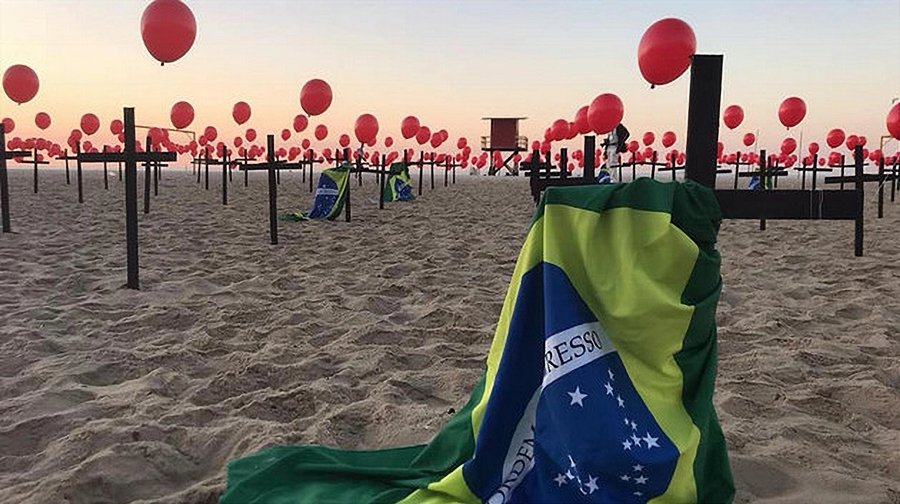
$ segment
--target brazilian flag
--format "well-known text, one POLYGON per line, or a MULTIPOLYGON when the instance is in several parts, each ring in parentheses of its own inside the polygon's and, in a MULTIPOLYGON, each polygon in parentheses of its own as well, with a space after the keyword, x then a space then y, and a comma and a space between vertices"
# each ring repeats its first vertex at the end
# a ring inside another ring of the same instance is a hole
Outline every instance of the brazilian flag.
POLYGON ((731 503, 734 492, 727 451, 712 402, 717 362, 715 314, 721 287, 720 258, 715 246, 721 215, 712 191, 691 181, 663 183, 645 178, 630 183, 546 189, 516 263, 487 360, 486 372, 463 409, 426 445, 369 451, 347 451, 318 446, 276 446, 231 462, 222 504, 283 503, 390 503, 413 504, 486 503, 731 503))
POLYGON ((410 201, 416 199, 412 191, 410 174, 407 165, 401 162, 391 164, 387 175, 383 193, 383 199, 385 202, 400 201, 410 201))
POLYGON ((339 216, 343 209, 346 200, 350 170, 350 166, 347 162, 338 167, 327 169, 322 172, 319 179, 312 208, 309 212, 283 215, 282 220, 296 221, 316 219, 322 219, 333 220, 339 216))

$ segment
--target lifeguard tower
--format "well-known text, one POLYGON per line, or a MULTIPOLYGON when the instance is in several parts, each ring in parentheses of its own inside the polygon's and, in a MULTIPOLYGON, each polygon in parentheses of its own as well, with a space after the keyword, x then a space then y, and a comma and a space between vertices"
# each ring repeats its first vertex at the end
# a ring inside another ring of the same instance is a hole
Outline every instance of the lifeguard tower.
MULTIPOLYGON (((528 147, 528 141, 527 137, 519 135, 519 121, 528 118, 524 117, 485 117, 481 120, 490 120, 490 136, 481 136, 483 152, 502 152, 509 153, 503 162, 503 166, 511 175, 518 175, 518 168, 508 166, 509 161, 519 152, 526 151, 528 147)), ((496 175, 500 169, 492 164, 489 169, 489 175, 496 175)))

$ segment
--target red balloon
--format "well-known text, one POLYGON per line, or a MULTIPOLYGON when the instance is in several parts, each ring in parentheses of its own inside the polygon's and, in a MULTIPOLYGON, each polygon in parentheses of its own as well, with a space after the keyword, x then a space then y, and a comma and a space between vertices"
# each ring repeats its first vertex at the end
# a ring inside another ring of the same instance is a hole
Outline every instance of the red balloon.
POLYGON ((234 104, 232 112, 232 116, 235 121, 239 126, 245 123, 250 119, 251 113, 251 109, 250 105, 242 101, 240 101, 234 104))
POLYGON ((393 142, 393 141, 392 137, 389 136, 384 139, 384 146, 388 148, 392 146, 393 142))
POLYGON ((39 112, 35 117, 35 122, 36 126, 42 130, 46 129, 51 125, 51 119, 48 113, 43 112, 39 112))
POLYGON ((8 117, 2 119, 2 123, 4 131, 7 134, 11 133, 15 128, 15 124, 14 120, 8 117))
POLYGON ((636 153, 639 147, 639 143, 635 140, 628 143, 627 150, 632 153, 636 153))
POLYGON ((339 142, 340 146, 345 148, 349 146, 351 140, 348 134, 342 134, 339 138, 339 142))
POLYGON ((194 110, 191 104, 185 101, 179 101, 173 105, 170 114, 170 119, 174 128, 181 129, 188 127, 194 119, 194 110))
POLYGON ((300 97, 301 106, 308 116, 316 116, 321 114, 326 111, 332 102, 333 97, 332 90, 329 84, 323 80, 319 79, 313 79, 304 84, 301 90, 300 97))
POLYGON ((676 136, 674 132, 670 131, 666 131, 662 137, 662 143, 663 147, 668 148, 672 146, 676 141, 676 136))
POLYGON ((551 128, 551 141, 557 141, 564 140, 568 136, 569 128, 569 124, 567 120, 561 119, 557 119, 552 123, 551 128))
POLYGON ((309 149, 310 145, 310 141, 307 139, 303 139, 301 143, 301 146, 303 150, 309 149))
POLYGON ((620 99, 614 94, 606 93, 598 96, 593 100, 589 107, 588 114, 588 121, 592 130, 596 133, 601 135, 608 133, 618 125, 620 124, 624 114, 624 107, 620 99))
POLYGON ((80 123, 81 130, 86 134, 89 135, 96 133, 100 126, 100 122, 97 116, 91 113, 87 113, 82 116, 80 123))
POLYGON ((291 135, 291 131, 288 129, 283 129, 281 133, 281 137, 283 141, 287 141, 290 139, 291 135))
POLYGON ((845 144, 848 150, 854 150, 854 149, 859 143, 859 138, 855 135, 849 135, 846 139, 846 144, 845 144))
POLYGON ((4 73, 2 83, 5 92, 10 99, 15 102, 21 104, 30 101, 37 93, 39 89, 39 80, 37 74, 28 66, 18 64, 9 67, 4 73))
POLYGON ((293 124, 293 128, 295 132, 299 133, 303 131, 307 128, 308 124, 308 120, 306 116, 302 114, 298 114, 294 119, 293 124))
POLYGON ((204 130, 203 134, 208 142, 214 142, 217 137, 217 129, 213 126, 207 126, 204 130))
POLYGON ((794 139, 789 137, 784 139, 781 145, 781 153, 785 155, 790 155, 795 151, 797 147, 797 143, 794 139))
POLYGON ((900 101, 890 109, 890 110, 886 118, 886 122, 888 133, 894 138, 900 140, 900 101))
POLYGON ((692 56, 696 50, 696 39, 693 31, 689 25, 680 19, 672 18, 666 18, 656 22, 647 29, 640 40, 638 51, 638 62, 641 73, 645 79, 653 86, 665 84, 673 81, 681 75, 690 65, 692 56))
POLYGON ((844 142, 845 136, 844 131, 838 128, 836 128, 829 131, 826 137, 826 142, 829 147, 833 149, 838 147, 844 142))
POLYGON ((404 139, 409 139, 415 137, 418 133, 421 126, 419 121, 416 117, 412 116, 406 116, 401 122, 401 133, 404 139))
POLYGON ((642 142, 644 146, 649 146, 653 144, 655 140, 655 136, 654 133, 650 132, 645 132, 642 138, 642 142))
POLYGON ((819 144, 815 142, 813 142, 808 145, 808 151, 810 155, 814 155, 818 153, 820 148, 819 144))
POLYGON ((241 147, 243 140, 240 136, 236 136, 233 140, 233 143, 236 148, 241 147))
POLYGON ((781 104, 778 111, 778 116, 781 123, 788 128, 795 126, 802 121, 806 114, 807 110, 805 102, 800 97, 791 97, 784 100, 781 104))
POLYGON ((152 56, 163 64, 173 62, 184 56, 191 47, 196 37, 196 21, 191 11, 185 4, 178 0, 155 0, 144 9, 141 21, 141 33, 145 46, 152 56))
POLYGON ((430 140, 430 145, 435 149, 439 147, 443 141, 443 137, 438 133, 433 133, 430 140))
POLYGON ((314 131, 315 138, 320 141, 324 140, 328 134, 328 128, 324 125, 318 125, 314 131))
POLYGON ((371 114, 366 113, 359 116, 355 121, 354 132, 356 137, 359 142, 368 144, 374 142, 379 130, 377 118, 371 114))
POLYGON ((113 119, 110 124, 110 132, 114 135, 118 135, 122 133, 124 129, 124 126, 121 120, 117 119, 113 119))
POLYGON ((430 129, 426 126, 420 126, 419 130, 415 136, 416 140, 419 144, 419 145, 423 145, 430 140, 431 136, 430 129))
POLYGON ((756 139, 755 135, 752 133, 746 133, 743 138, 743 142, 744 146, 749 147, 755 143, 756 139))
POLYGON ((858 138, 857 145, 864 146, 866 145, 867 141, 866 137, 861 135, 858 138))
POLYGON ((252 128, 248 128, 245 133, 245 138, 246 138, 248 142, 254 142, 257 137, 257 134, 256 130, 252 128))
POLYGON ((590 124, 588 120, 588 116, 589 106, 585 105, 578 109, 575 115, 574 122, 577 133, 582 135, 590 133, 591 129, 590 124))
POLYGON ((723 117, 723 121, 729 129, 735 129, 741 124, 744 118, 744 113, 742 108, 737 105, 731 105, 724 110, 723 117))

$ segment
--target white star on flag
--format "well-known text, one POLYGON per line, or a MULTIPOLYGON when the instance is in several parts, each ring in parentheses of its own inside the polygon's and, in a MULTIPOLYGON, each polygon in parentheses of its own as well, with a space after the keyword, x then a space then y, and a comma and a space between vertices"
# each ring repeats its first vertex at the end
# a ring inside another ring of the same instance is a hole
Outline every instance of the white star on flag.
POLYGON ((648 478, 647 478, 642 475, 638 478, 635 478, 635 483, 638 484, 645 484, 648 480, 648 478))
POLYGON ((589 481, 587 484, 587 486, 589 490, 589 494, 593 494, 595 491, 599 489, 599 487, 597 484, 597 478, 589 475, 589 481))
POLYGON ((613 395, 613 388, 609 382, 608 381, 605 385, 605 387, 607 395, 613 395))
POLYGON ((614 381, 614 375, 610 368, 609 370, 608 368, 608 373, 610 380, 614 381))
POLYGON ((639 497, 643 496, 643 493, 639 491, 637 491, 632 494, 639 497))
POLYGON ((584 406, 582 400, 588 396, 580 392, 580 387, 576 387, 575 391, 567 393, 571 396, 570 406, 571 405, 577 404, 582 407, 584 406))
POLYGON ((575 478, 576 477, 571 474, 571 471, 566 471, 568 472, 564 474, 566 475, 569 480, 574 480, 575 478))
POLYGON ((637 425, 636 422, 632 421, 631 424, 632 430, 636 430, 637 429, 637 425))
POLYGON ((631 450, 632 446, 632 444, 630 440, 627 440, 623 442, 623 449, 626 450, 631 450))
POLYGON ((627 482, 628 481, 631 479, 628 475, 622 475, 621 474, 620 479, 627 482))
POLYGON ((642 471, 644 467, 642 465, 639 464, 632 467, 635 472, 640 472, 642 471))
POLYGON ((568 483, 568 480, 565 474, 559 473, 557 477, 553 481, 557 482, 559 487, 563 485, 568 483))
POLYGON ((622 396, 617 396, 617 401, 619 405, 620 408, 624 408, 624 400, 620 397, 622 396))
POLYGON ((657 442, 659 438, 655 438, 650 436, 649 432, 648 431, 647 435, 641 439, 647 443, 647 448, 649 449, 653 447, 660 447, 657 442))
POLYGON ((631 439, 632 440, 634 445, 636 446, 640 446, 640 440, 641 442, 642 438, 638 437, 634 434, 632 434, 631 439))
POLYGON ((629 420, 626 417, 624 420, 626 426, 627 428, 630 424, 629 420))
POLYGON ((573 458, 572 458, 570 454, 568 457, 570 462, 570 466, 573 468, 576 468, 577 466, 577 465, 573 458))

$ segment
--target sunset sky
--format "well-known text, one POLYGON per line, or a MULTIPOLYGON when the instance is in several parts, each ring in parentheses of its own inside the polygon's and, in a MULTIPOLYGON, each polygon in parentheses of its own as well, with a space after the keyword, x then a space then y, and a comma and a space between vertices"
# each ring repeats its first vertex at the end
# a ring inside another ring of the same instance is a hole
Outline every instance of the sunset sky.
POLYGON ((103 124, 93 143, 113 142, 108 126, 128 106, 135 107, 138 124, 171 127, 169 112, 175 101, 188 100, 196 111, 193 131, 214 124, 227 141, 252 126, 262 135, 287 129, 301 109, 298 92, 307 80, 320 77, 332 86, 335 101, 326 113, 310 120, 310 128, 291 139, 311 138, 314 126, 324 122, 331 132, 323 146, 335 146, 339 133, 352 133, 355 117, 368 111, 380 120, 379 146, 386 135, 400 140, 400 119, 413 114, 433 130, 448 129, 452 145, 462 135, 473 145, 490 132, 483 116, 527 116, 520 133, 537 140, 555 118, 573 119, 575 111, 601 93, 616 93, 625 104, 624 123, 637 139, 645 131, 675 131, 682 150, 687 113, 688 75, 651 91, 637 68, 637 47, 644 30, 660 18, 679 17, 694 28, 700 53, 725 55, 722 107, 735 103, 745 108, 745 122, 734 131, 723 128, 720 137, 729 151, 737 149, 745 132, 760 132, 761 146, 775 149, 786 135, 824 143, 825 132, 834 127, 867 137, 871 148, 886 131, 885 118, 893 101, 900 96, 900 0, 856 1, 641 1, 611 2, 567 0, 391 1, 185 0, 197 19, 198 33, 192 49, 180 60, 161 67, 146 50, 140 36, 140 18, 149 0, 0 0, 0 72, 14 64, 30 65, 40 77, 41 88, 34 100, 20 106, 0 96, 0 117, 12 117, 18 126, 11 136, 38 136, 33 117, 40 111, 49 112, 54 123, 44 135, 62 144, 85 112, 97 113, 103 124), (780 102, 791 95, 805 99, 809 111, 803 122, 788 133, 776 117, 780 102), (249 123, 237 127, 230 114, 236 101, 248 101, 253 111, 249 123))

